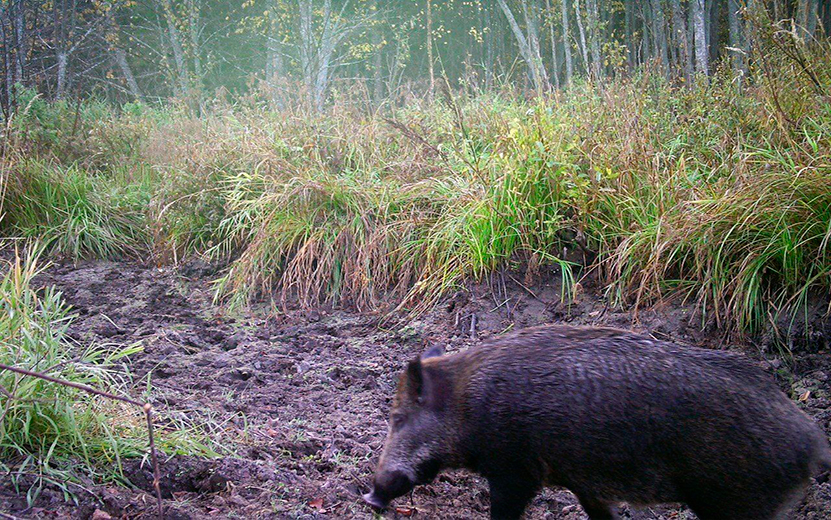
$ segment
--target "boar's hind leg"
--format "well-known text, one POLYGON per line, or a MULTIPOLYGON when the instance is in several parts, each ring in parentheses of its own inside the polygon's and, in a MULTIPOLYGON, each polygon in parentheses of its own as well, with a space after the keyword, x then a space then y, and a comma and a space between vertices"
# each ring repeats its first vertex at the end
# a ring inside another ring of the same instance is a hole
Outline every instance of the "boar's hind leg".
POLYGON ((502 477, 488 478, 490 492, 491 520, 517 520, 521 518, 524 511, 528 504, 538 491, 541 484, 531 479, 526 479, 514 475, 502 477))

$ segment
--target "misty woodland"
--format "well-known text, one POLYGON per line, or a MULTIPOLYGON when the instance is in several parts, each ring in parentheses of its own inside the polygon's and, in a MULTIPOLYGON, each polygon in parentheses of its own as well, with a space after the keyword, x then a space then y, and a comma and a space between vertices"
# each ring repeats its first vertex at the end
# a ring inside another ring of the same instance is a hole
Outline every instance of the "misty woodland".
POLYGON ((831 508, 831 1, 819 0, 0 0, 0 518, 287 518, 292 519, 379 518, 719 520, 827 519, 831 508))

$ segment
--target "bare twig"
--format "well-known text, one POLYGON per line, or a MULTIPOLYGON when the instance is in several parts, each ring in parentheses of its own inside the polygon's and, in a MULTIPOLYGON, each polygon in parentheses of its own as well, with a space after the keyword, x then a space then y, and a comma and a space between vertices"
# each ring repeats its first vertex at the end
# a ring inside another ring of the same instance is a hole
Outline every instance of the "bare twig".
POLYGON ((449 160, 447 154, 429 142, 422 136, 402 122, 387 118, 384 118, 385 122, 400 132, 409 139, 422 145, 437 155, 447 164, 449 164, 449 160))
POLYGON ((81 390, 88 393, 138 406, 143 410, 146 418, 148 430, 149 449, 153 466, 154 478, 153 485, 156 495, 159 520, 164 520, 163 505, 160 487, 160 474, 154 438, 153 417, 152 411, 154 407, 149 403, 144 403, 125 397, 116 395, 85 385, 69 381, 44 374, 20 368, 10 366, 0 363, 0 370, 6 370, 27 376, 41 379, 46 381, 81 390))

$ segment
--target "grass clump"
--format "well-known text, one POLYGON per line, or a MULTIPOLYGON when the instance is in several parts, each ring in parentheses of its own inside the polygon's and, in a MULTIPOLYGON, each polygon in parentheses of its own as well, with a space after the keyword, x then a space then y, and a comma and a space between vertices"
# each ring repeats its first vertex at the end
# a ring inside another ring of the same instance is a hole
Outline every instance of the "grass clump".
MULTIPOLYGON (((59 486, 71 497, 80 476, 78 466, 93 478, 105 481, 124 480, 120 464, 124 458, 145 456, 147 449, 147 432, 142 411, 123 403, 92 396, 82 391, 39 379, 4 371, 0 375, 0 459, 17 487, 29 483, 27 498, 31 505, 46 483, 59 486)), ((138 352, 140 347, 93 346, 85 347, 72 345, 65 336, 72 317, 60 294, 51 286, 37 292, 32 286, 34 277, 42 270, 38 267, 38 253, 31 252, 23 258, 17 257, 7 265, 0 283, 0 363, 45 374, 112 393, 124 392, 130 383, 129 373, 125 372, 123 364, 127 357, 138 352)), ((157 441, 160 448, 167 453, 187 452, 209 455, 214 451, 193 431, 183 431, 170 424, 157 441)))
POLYGON ((56 163, 26 158, 13 166, 7 180, 4 204, 5 213, 2 223, 13 235, 40 241, 51 252, 75 258, 113 258, 131 255, 135 256, 146 249, 147 235, 143 215, 139 210, 140 200, 135 200, 116 189, 112 189, 111 180, 102 175, 91 174, 76 165, 62 166, 56 163))

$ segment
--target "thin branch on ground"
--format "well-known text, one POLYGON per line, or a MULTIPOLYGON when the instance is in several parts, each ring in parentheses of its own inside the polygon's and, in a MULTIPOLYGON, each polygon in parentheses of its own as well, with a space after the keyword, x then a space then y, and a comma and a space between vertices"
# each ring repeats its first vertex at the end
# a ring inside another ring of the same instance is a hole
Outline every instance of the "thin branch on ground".
POLYGON ((148 431, 149 448, 154 475, 153 485, 156 495, 159 520, 163 520, 164 516, 162 499, 160 485, 160 474, 158 461, 154 438, 153 417, 153 406, 149 403, 144 403, 125 397, 116 395, 85 385, 68 381, 41 373, 10 366, 0 363, 0 370, 6 370, 26 376, 38 378, 50 382, 73 388, 102 397, 127 403, 141 408, 145 414, 148 431))

